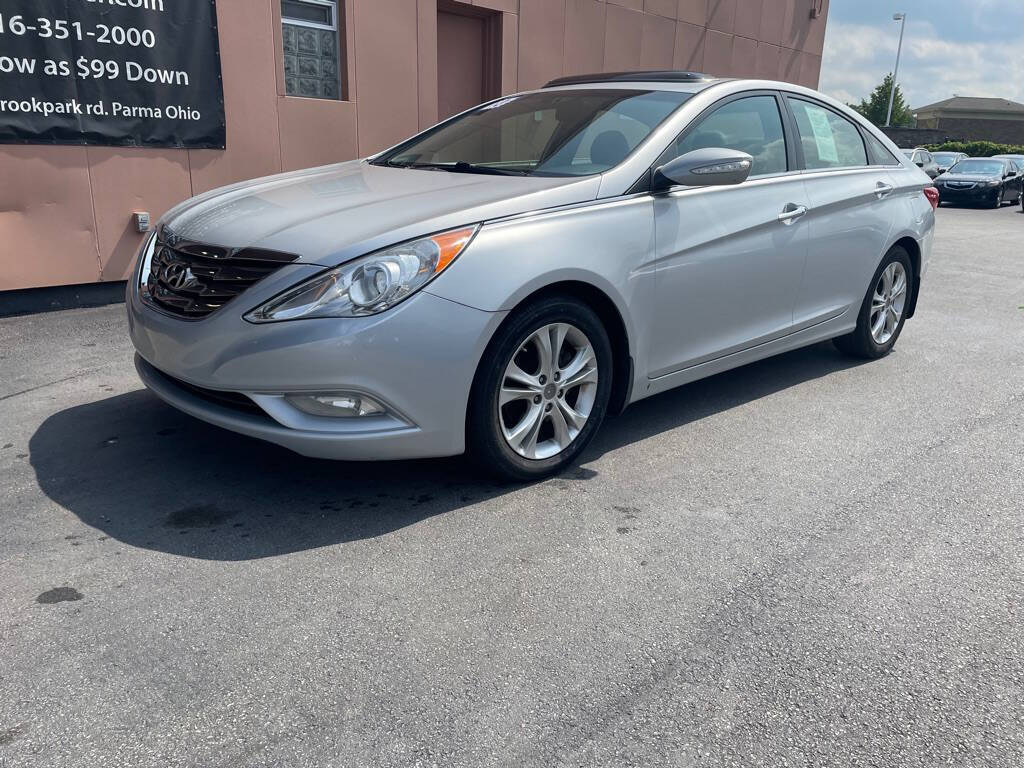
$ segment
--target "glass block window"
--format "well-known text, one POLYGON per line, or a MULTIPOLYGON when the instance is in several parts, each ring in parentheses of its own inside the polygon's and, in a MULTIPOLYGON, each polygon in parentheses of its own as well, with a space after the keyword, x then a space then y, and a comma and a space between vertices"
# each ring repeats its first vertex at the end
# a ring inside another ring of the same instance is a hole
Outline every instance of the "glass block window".
POLYGON ((286 95, 310 98, 343 99, 341 87, 344 58, 340 43, 343 38, 343 21, 340 15, 339 0, 281 0, 283 31, 283 45, 286 95))

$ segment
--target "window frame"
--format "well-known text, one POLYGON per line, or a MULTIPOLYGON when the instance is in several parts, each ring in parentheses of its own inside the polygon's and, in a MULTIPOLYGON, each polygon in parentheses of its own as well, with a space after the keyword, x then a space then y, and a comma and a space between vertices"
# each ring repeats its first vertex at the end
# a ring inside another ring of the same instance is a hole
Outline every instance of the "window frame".
POLYGON ((867 151, 869 163, 869 167, 876 168, 888 168, 901 167, 902 163, 885 145, 864 126, 858 124, 857 126, 861 133, 867 151), (871 143, 870 145, 868 139, 872 139, 886 154, 890 162, 875 162, 872 156, 871 143))
POLYGON ((783 100, 791 122, 796 153, 803 173, 821 173, 871 169, 884 166, 875 166, 871 161, 871 154, 868 149, 863 133, 863 129, 857 122, 842 114, 832 107, 819 100, 812 97, 785 91, 783 100), (808 168, 804 154, 802 140, 794 111, 790 102, 792 100, 803 101, 830 112, 851 125, 857 133, 860 138, 866 162, 862 165, 829 166, 824 168, 808 168))
MULTIPOLYGON (((786 111, 783 105, 781 92, 769 89, 757 89, 732 94, 716 101, 701 112, 681 131, 670 141, 638 184, 646 180, 646 186, 649 191, 654 171, 675 157, 665 157, 678 143, 684 140, 715 112, 731 103, 748 98, 769 96, 774 98, 778 109, 784 138, 787 171, 749 177, 756 180, 778 178, 798 173, 800 169, 796 167, 796 158, 793 149, 786 111)), ((674 185, 668 189, 674 189, 683 185, 674 185)))
POLYGON ((327 25, 284 15, 283 7, 281 13, 282 24, 288 24, 294 26, 301 26, 309 28, 338 32, 339 28, 338 22, 339 12, 339 4, 345 0, 292 0, 290 1, 322 6, 331 9, 331 17, 332 21, 331 25, 327 25))

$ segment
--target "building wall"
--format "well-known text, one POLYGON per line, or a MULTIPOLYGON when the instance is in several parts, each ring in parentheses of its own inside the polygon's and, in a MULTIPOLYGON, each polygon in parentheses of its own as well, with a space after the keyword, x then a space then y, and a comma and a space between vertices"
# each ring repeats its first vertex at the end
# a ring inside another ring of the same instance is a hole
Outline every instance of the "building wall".
POLYGON ((881 129, 899 148, 913 148, 924 145, 942 143, 951 137, 942 131, 932 129, 901 127, 882 127, 881 129))
MULTIPOLYGON (((227 150, 164 150, 98 147, 0 146, 0 290, 126 279, 142 236, 133 231, 131 212, 145 209, 156 219, 179 200, 234 181, 370 155, 437 121, 437 0, 345 0, 346 102, 286 97, 279 0, 217 0, 227 126, 227 150)), ((500 13, 501 92, 535 88, 555 77, 572 73, 637 69, 691 69, 717 75, 779 79, 817 87, 829 0, 449 0, 500 13), (813 7, 822 7, 819 17, 812 18, 813 7)))
POLYGON ((990 141, 1009 144, 1024 144, 1024 119, 991 118, 973 117, 968 115, 961 117, 942 116, 926 120, 918 120, 918 127, 935 130, 952 140, 971 141, 990 141))

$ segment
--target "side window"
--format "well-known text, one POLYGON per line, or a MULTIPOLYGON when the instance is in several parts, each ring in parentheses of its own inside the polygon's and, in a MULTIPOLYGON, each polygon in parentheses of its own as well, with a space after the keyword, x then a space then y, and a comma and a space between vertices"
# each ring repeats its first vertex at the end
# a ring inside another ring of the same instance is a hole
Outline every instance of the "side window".
POLYGON ((790 98, 789 102, 795 116, 804 156, 806 167, 810 169, 838 168, 856 166, 864 166, 868 164, 865 146, 860 133, 853 123, 831 110, 800 99, 790 98))
POLYGON ((865 131, 865 135, 869 158, 871 165, 894 166, 899 165, 897 158, 873 135, 865 131))
POLYGON ((788 171, 783 125, 775 96, 765 95, 743 98, 730 102, 711 113, 690 129, 661 157, 661 164, 688 152, 701 148, 720 147, 738 150, 750 154, 753 158, 752 176, 782 173, 788 171))
POLYGON ((922 159, 925 164, 927 164, 931 162, 932 161, 932 157, 930 153, 925 151, 926 152, 922 152, 922 159))

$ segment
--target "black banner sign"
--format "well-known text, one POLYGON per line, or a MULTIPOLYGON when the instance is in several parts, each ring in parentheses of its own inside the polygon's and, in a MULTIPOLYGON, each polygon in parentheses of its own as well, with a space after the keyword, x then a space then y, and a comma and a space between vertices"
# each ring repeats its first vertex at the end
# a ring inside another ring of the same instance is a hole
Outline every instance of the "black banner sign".
POLYGON ((88 144, 204 148, 225 148, 226 133, 215 0, 1 0, 0 5, 0 143, 88 144))

